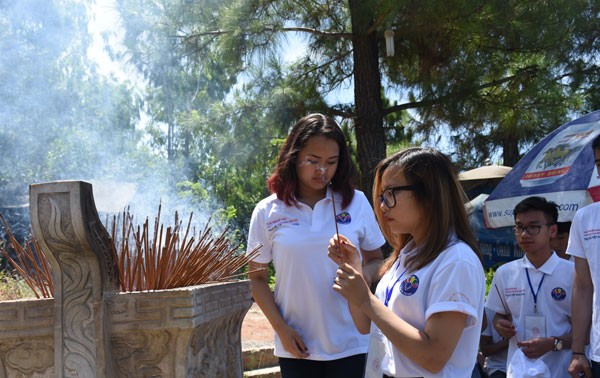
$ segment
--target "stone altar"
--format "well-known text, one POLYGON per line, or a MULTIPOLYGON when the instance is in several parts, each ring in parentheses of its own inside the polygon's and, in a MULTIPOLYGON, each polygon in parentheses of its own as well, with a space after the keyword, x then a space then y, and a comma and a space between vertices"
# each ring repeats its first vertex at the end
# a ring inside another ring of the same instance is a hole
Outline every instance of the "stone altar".
POLYGON ((251 304, 250 284, 247 280, 147 292, 119 293, 114 247, 96 212, 91 185, 80 181, 63 181, 30 186, 30 210, 34 235, 48 257, 52 266, 55 295, 53 299, 30 299, 0 302, 0 377, 243 377, 241 353, 241 323, 251 304))

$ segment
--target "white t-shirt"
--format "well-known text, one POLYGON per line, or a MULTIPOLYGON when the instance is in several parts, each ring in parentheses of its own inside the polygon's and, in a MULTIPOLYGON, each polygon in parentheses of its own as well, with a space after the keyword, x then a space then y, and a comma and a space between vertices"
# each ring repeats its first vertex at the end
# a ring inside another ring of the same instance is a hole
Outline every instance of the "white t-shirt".
MULTIPOLYGON (((272 261, 276 272, 275 301, 284 320, 299 333, 307 347, 311 360, 332 360, 367 352, 369 335, 361 335, 356 328, 350 314, 347 301, 332 289, 338 266, 326 256, 329 240, 336 233, 331 196, 328 190, 327 197, 316 203, 313 210, 308 205, 288 206, 273 194, 258 203, 252 214, 248 238, 248 252, 261 243, 260 253, 253 261, 259 263, 268 263, 272 261)), ((375 217, 373 210, 364 193, 356 190, 352 201, 347 208, 341 209, 341 197, 336 193, 337 222, 340 235, 347 237, 354 245, 363 250, 374 250, 381 247, 385 241, 375 217)), ((275 356, 287 358, 296 358, 285 350, 279 338, 275 335, 275 356)))
POLYGON ((391 351, 391 355, 386 355, 381 362, 382 371, 389 376, 402 377, 433 377, 462 378, 471 377, 477 356, 484 308, 485 278, 481 263, 476 254, 462 241, 453 240, 452 244, 433 261, 417 271, 406 272, 404 264, 406 257, 414 252, 414 243, 410 242, 400 253, 400 258, 382 278, 376 288, 376 296, 385 304, 386 292, 392 289, 387 306, 401 318, 419 330, 424 330, 427 320, 434 314, 442 312, 460 312, 468 315, 465 327, 453 353, 448 362, 440 372, 433 374, 406 357, 395 348, 387 338, 384 339, 385 349, 391 351))
MULTIPOLYGON (((545 320, 545 334, 540 334, 539 337, 560 336, 571 332, 571 299, 573 282, 574 264, 552 253, 551 257, 537 270, 526 256, 520 259, 509 262, 498 268, 492 281, 492 285, 489 290, 486 306, 493 311, 502 314, 507 314, 501 301, 507 305, 516 328, 517 336, 510 339, 507 359, 509 363, 517 347, 517 340, 524 341, 533 337, 526 337, 526 323, 533 324, 529 319, 533 316, 543 316, 545 320), (534 294, 537 294, 537 313, 534 312, 534 294), (528 280, 526 271, 530 275, 528 280), (502 301, 498 294, 502 294, 502 301)), ((551 351, 540 357, 549 368, 552 376, 557 378, 568 377, 567 369, 571 359, 571 350, 566 348, 561 351, 551 351)))
POLYGON ((600 201, 584 207, 577 211, 573 219, 570 231, 568 246, 566 252, 570 255, 586 259, 590 269, 592 282, 594 286, 592 323, 590 339, 590 357, 593 361, 600 362, 600 254, 600 201))
MULTIPOLYGON (((485 357, 484 369, 489 376, 494 372, 497 371, 507 372, 507 351, 506 349, 501 352, 485 357)), ((483 336, 488 336, 492 338, 492 342, 495 343, 501 342, 502 338, 493 326, 492 321, 495 313, 488 308, 485 308, 486 315, 487 319, 487 326, 482 333, 483 336)))

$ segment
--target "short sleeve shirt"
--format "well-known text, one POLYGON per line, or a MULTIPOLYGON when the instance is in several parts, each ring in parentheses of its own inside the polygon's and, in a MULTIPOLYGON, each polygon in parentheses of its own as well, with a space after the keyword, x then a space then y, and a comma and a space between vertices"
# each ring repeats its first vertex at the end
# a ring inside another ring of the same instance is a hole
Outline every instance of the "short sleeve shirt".
MULTIPOLYGON (((316 203, 313 209, 301 203, 297 206, 288 206, 274 195, 264 199, 254 209, 250 225, 247 252, 262 244, 258 255, 253 261, 260 263, 268 263, 272 261, 276 272, 275 301, 285 321, 301 335, 313 360, 332 360, 367 352, 369 336, 360 334, 353 323, 346 300, 332 289, 338 267, 327 255, 329 240, 336 233, 330 191, 327 197, 316 203)), ((335 217, 340 235, 347 237, 354 245, 363 250, 374 250, 381 247, 385 241, 375 217, 373 210, 363 192, 355 191, 354 198, 346 208, 341 209, 341 196, 336 195, 336 211, 335 217)), ((279 337, 275 334, 275 356, 290 358, 296 358, 284 349, 279 337)))
POLYGON ((570 231, 567 253, 574 256, 586 259, 588 263, 594 288, 593 303, 592 325, 590 339, 590 357, 593 361, 600 362, 600 201, 584 207, 577 212, 573 219, 570 231))
POLYGON ((442 370, 436 374, 431 373, 403 355, 386 339, 388 345, 385 349, 393 351, 393 355, 386 358, 382 361, 383 372, 390 376, 403 377, 470 377, 475 363, 479 345, 484 307, 485 279, 481 263, 474 251, 463 242, 456 240, 433 261, 424 267, 415 271, 407 272, 404 263, 407 256, 414 252, 414 243, 410 243, 401 251, 399 259, 382 278, 376 289, 376 297, 385 302, 387 292, 391 289, 388 307, 403 320, 420 330, 424 330, 427 320, 434 314, 442 312, 460 312, 468 315, 466 325, 451 357, 442 370), (399 279, 398 285, 393 284, 399 279))
MULTIPOLYGON (((520 259, 509 262, 498 268, 494 276, 488 295, 486 306, 493 311, 502 314, 507 314, 503 304, 507 305, 518 334, 510 340, 507 361, 510 361, 517 347, 516 340, 526 341, 526 317, 531 316, 544 316, 546 332, 542 337, 560 336, 571 332, 571 299, 573 282, 574 264, 552 253, 549 259, 537 270, 526 256, 520 259), (537 291, 537 314, 534 310, 535 301, 533 293, 537 291), (528 282, 526 270, 530 274, 528 282)), ((571 352, 568 348, 561 351, 550 352, 540 357, 549 368, 553 377, 559 378, 568 376, 567 370, 571 356, 571 352)))

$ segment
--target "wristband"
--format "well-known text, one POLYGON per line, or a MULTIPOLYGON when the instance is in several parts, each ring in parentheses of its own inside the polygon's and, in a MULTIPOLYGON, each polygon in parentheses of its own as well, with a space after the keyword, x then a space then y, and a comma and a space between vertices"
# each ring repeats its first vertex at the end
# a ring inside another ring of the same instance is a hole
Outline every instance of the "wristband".
POLYGON ((586 354, 581 352, 572 352, 572 355, 581 355, 586 356, 586 354))

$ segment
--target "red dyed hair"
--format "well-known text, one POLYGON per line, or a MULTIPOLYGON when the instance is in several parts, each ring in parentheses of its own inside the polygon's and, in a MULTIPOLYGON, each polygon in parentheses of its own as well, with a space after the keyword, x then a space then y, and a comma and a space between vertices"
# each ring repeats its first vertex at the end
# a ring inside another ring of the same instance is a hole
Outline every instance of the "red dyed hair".
POLYGON ((318 113, 314 113, 301 118, 292 128, 280 150, 277 165, 267 182, 268 187, 271 193, 275 193, 279 199, 289 206, 298 204, 296 197, 298 185, 298 177, 296 169, 296 160, 299 153, 305 146, 309 138, 316 136, 323 136, 333 140, 338 144, 339 150, 338 166, 331 182, 333 189, 342 195, 342 208, 347 207, 353 198, 354 192, 356 169, 349 153, 344 135, 341 129, 333 119, 318 113))

